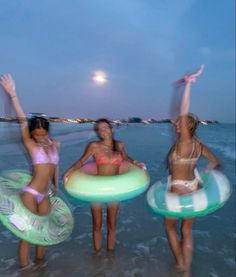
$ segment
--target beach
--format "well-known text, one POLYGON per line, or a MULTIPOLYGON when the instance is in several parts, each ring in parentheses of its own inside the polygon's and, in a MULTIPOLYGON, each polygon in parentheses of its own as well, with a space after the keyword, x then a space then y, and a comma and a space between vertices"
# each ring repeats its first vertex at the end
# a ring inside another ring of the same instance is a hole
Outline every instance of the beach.
MULTIPOLYGON (((0 224, 0 276, 86 276, 139 277, 143 276, 158 277, 180 276, 174 269, 174 259, 168 245, 163 225, 163 217, 153 214, 147 207, 145 193, 134 199, 121 203, 117 226, 117 242, 114 254, 110 254, 105 251, 106 242, 105 225, 105 216, 103 224, 103 249, 100 255, 94 255, 92 244, 92 224, 89 204, 83 204, 69 198, 64 191, 60 178, 59 195, 66 201, 73 212, 75 223, 75 227, 69 239, 58 245, 48 247, 46 252, 48 263, 46 267, 27 275, 18 272, 17 253, 18 239, 0 224)), ((224 207, 209 215, 197 218, 193 226, 194 250, 193 254, 192 277, 231 277, 235 276, 235 241, 236 237, 235 222, 235 128, 234 124, 210 124, 208 125, 200 125, 197 131, 198 137, 215 153, 222 163, 222 171, 228 178, 233 188, 233 192, 229 200, 224 207)), ((166 165, 166 155, 174 139, 171 124, 138 124, 134 123, 120 126, 115 128, 115 138, 125 142, 126 150, 131 157, 145 163, 151 179, 151 185, 157 181, 166 179, 168 172, 166 165)), ((91 123, 78 124, 52 123, 51 136, 61 142, 60 159, 60 177, 71 164, 80 157, 88 141, 96 139, 91 123)), ((0 122, 0 170, 11 169, 19 169, 30 170, 30 164, 20 140, 18 124, 0 122)), ((205 160, 201 159, 198 166, 200 172, 206 164, 205 160)))

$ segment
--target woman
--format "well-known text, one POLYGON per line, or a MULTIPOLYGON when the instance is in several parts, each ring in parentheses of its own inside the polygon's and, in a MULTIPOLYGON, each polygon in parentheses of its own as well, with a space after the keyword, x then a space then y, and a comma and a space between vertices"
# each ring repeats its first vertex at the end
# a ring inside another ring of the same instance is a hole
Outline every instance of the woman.
MULTIPOLYGON (((59 143, 57 141, 49 139, 49 123, 47 119, 42 117, 35 117, 31 118, 28 126, 26 117, 18 99, 15 88, 15 83, 11 76, 12 75, 3 75, 0 79, 0 83, 8 96, 9 95, 19 120, 23 143, 32 161, 32 180, 23 189, 20 196, 25 206, 31 211, 37 214, 42 215, 48 214, 50 211, 50 204, 48 196, 48 190, 51 183, 54 185, 54 194, 57 190, 57 183, 58 163, 59 159, 58 152, 59 143)), ((19 262, 21 269, 25 269, 30 267, 29 252, 29 243, 21 239, 18 250, 19 262)), ((36 265, 41 265, 44 263, 45 255, 45 247, 37 245, 36 248, 36 252, 35 261, 36 265)))
MULTIPOLYGON (((112 126, 110 122, 106 119, 98 119, 95 124, 94 129, 98 136, 100 140, 96 141, 90 142, 87 146, 84 153, 79 160, 72 165, 64 174, 64 182, 66 182, 70 175, 76 170, 82 167, 87 160, 92 156, 95 159, 97 167, 98 175, 103 176, 109 176, 119 174, 119 168, 123 160, 127 161, 142 168, 145 165, 130 158, 125 151, 124 142, 113 140, 112 126)), ((107 250, 112 251, 115 245, 116 227, 116 222, 119 209, 119 203, 115 202, 107 203, 107 250)), ((91 209, 93 224, 93 242, 95 251, 101 251, 102 235, 102 203, 91 203, 91 209)))
MULTIPOLYGON (((168 163, 170 174, 170 180, 169 187, 170 191, 179 194, 185 194, 190 193, 198 189, 199 185, 199 180, 196 168, 197 161, 202 154, 209 161, 206 170, 210 170, 219 165, 218 159, 210 152, 206 146, 201 143, 199 139, 195 136, 195 132, 198 125, 198 119, 193 114, 188 114, 189 106, 189 97, 191 84, 195 81, 196 77, 201 74, 203 67, 195 73, 185 77, 178 82, 185 84, 185 88, 181 102, 180 114, 175 123, 176 132, 178 136, 177 140, 170 150, 168 156, 168 163)), ((191 233, 194 218, 190 218, 182 220, 181 227, 181 241, 178 240, 176 229, 177 225, 177 219, 173 218, 165 218, 165 227, 169 244, 174 256, 175 256, 177 269, 184 272, 184 276, 189 277, 192 258, 192 251, 193 245, 191 233)))

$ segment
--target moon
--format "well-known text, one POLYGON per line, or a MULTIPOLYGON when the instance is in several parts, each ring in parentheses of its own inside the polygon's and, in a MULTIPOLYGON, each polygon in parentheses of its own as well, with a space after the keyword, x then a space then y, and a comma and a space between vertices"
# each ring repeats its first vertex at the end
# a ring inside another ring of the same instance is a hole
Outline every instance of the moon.
POLYGON ((106 83, 107 81, 107 74, 103 71, 95 71, 92 78, 93 80, 96 84, 100 84, 101 85, 106 83))

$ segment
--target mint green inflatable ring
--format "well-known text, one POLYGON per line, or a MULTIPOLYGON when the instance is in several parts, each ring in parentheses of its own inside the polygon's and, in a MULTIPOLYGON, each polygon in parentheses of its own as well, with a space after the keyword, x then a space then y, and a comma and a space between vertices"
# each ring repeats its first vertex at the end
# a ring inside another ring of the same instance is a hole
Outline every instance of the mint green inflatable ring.
POLYGON ((147 188, 149 184, 149 177, 146 171, 139 168, 128 163, 123 163, 120 167, 120 171, 118 175, 106 176, 100 176, 96 175, 97 168, 95 163, 89 163, 84 166, 76 172, 74 172, 67 182, 64 184, 65 188, 68 194, 77 199, 82 201, 93 202, 106 202, 121 201, 131 199, 139 195, 144 192, 147 188))
POLYGON ((6 171, 1 173, 0 180, 0 220, 6 228, 10 230, 16 236, 33 244, 40 245, 52 245, 60 243, 69 237, 73 228, 73 218, 70 210, 63 200, 49 193, 49 198, 51 205, 51 212, 47 215, 37 215, 26 208, 20 198, 19 194, 23 187, 29 183, 31 179, 31 175, 22 171, 6 171))
POLYGON ((230 196, 232 191, 230 184, 227 178, 221 172, 214 170, 211 171, 202 173, 201 172, 200 176, 202 180, 201 188, 198 190, 188 194, 182 195, 177 194, 167 191, 167 183, 156 183, 148 190, 147 195, 147 202, 152 211, 158 214, 166 217, 187 218, 205 215, 213 212, 223 206, 230 196))

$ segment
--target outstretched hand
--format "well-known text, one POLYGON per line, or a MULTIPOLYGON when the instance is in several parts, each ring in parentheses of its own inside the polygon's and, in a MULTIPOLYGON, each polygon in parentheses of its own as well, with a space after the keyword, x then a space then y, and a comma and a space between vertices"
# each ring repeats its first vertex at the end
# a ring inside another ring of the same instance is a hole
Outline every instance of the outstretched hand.
POLYGON ((57 195, 58 191, 58 187, 57 186, 53 186, 52 193, 53 196, 57 195))
POLYGON ((202 64, 199 69, 195 72, 191 74, 187 75, 186 75, 179 80, 174 83, 180 84, 183 83, 189 83, 196 82, 196 77, 198 77, 203 72, 204 68, 204 64, 202 64))
POLYGON ((184 78, 185 82, 194 82, 196 81, 196 77, 197 77, 203 72, 204 68, 204 64, 202 64, 198 70, 196 72, 189 75, 185 75, 184 78))
POLYGON ((1 76, 0 77, 0 83, 3 88, 7 94, 11 97, 15 96, 16 95, 16 91, 15 91, 16 89, 15 82, 10 74, 6 74, 1 76))
POLYGON ((68 172, 65 172, 62 178, 63 180, 64 185, 68 180, 70 175, 68 172))
POLYGON ((133 164, 144 170, 146 170, 147 169, 145 164, 142 162, 140 162, 136 160, 135 161, 134 159, 133 164))

